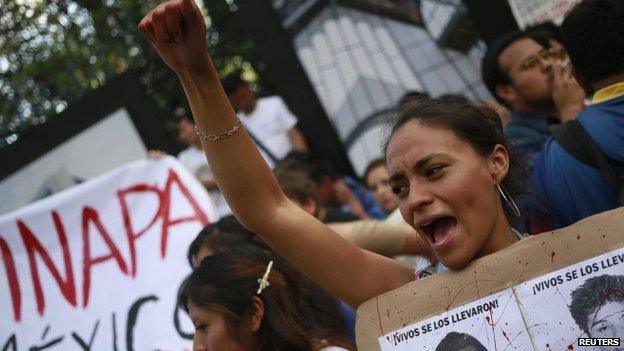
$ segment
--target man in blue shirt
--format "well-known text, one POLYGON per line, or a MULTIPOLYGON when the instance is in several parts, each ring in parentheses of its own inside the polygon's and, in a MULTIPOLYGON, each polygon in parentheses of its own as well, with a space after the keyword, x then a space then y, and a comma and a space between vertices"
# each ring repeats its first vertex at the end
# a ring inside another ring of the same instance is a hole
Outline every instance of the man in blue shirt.
MULTIPOLYGON (((624 19, 624 0, 584 0, 568 14, 562 26, 563 42, 567 49, 577 80, 589 94, 594 92, 591 105, 577 117, 579 123, 606 157, 618 162, 624 162, 624 19)), ((535 163, 533 180, 536 191, 546 201, 549 212, 549 224, 553 229, 569 225, 585 217, 616 207, 617 203, 616 192, 599 170, 583 163, 565 150, 555 139, 549 139, 535 163)))
POLYGON ((535 157, 551 134, 547 131, 549 123, 573 119, 583 108, 584 92, 571 76, 561 74, 560 70, 556 69, 565 57, 565 51, 550 45, 555 39, 550 41, 540 35, 534 35, 530 32, 514 31, 504 35, 490 46, 482 62, 482 79, 494 97, 511 110, 511 120, 504 130, 512 145, 511 154, 530 171, 533 165, 535 157))

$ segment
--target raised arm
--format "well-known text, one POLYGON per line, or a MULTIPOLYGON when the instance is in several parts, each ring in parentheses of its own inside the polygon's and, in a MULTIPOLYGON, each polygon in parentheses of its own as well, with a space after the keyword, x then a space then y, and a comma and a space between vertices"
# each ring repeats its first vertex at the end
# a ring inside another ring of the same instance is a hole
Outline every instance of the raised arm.
MULTIPOLYGON (((339 236, 329 228, 291 202, 282 192, 274 176, 245 130, 241 126, 239 131, 216 142, 202 140, 203 147, 219 188, 236 216, 245 227, 264 238, 268 243, 312 279, 337 297, 355 306, 379 294, 402 285, 414 279, 410 269, 392 260, 358 248, 339 236)), ((206 28, 202 15, 193 0, 176 0, 162 4, 146 15, 139 25, 140 31, 151 43, 162 58, 177 74, 187 96, 198 128, 207 134, 215 135, 235 130, 239 122, 220 84, 219 78, 208 54, 205 39, 206 28)))

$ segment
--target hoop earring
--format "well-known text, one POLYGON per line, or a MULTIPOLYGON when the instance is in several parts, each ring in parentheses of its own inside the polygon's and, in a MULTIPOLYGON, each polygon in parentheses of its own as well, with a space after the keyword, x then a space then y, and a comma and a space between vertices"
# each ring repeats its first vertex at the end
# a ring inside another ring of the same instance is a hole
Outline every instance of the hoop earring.
POLYGON ((521 217, 521 213, 515 202, 512 197, 502 184, 497 184, 497 186, 500 194, 511 210, 516 217, 521 217))

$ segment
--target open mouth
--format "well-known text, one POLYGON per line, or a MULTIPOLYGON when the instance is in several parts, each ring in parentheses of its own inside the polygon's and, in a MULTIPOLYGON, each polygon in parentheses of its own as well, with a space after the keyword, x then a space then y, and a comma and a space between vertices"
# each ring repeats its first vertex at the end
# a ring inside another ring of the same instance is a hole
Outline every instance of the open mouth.
POLYGON ((442 245, 449 242, 457 227, 457 222, 456 218, 449 216, 434 219, 420 226, 421 230, 427 235, 433 244, 437 246, 442 245))

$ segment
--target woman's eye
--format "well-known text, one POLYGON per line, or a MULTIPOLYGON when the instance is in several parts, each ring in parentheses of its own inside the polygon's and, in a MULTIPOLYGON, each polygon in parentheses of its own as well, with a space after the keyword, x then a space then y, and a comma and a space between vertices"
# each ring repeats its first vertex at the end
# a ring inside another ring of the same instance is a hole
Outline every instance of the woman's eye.
POLYGON ((429 178, 433 177, 439 174, 445 167, 446 166, 440 165, 436 165, 429 168, 425 171, 425 175, 428 179, 429 178))
POLYGON ((397 196, 400 198, 404 197, 407 193, 408 188, 406 186, 402 185, 396 185, 392 187, 392 192, 397 196))
POLYGON ((195 328, 196 331, 202 331, 202 332, 206 330, 208 326, 207 324, 198 324, 200 325, 196 325, 195 328))

